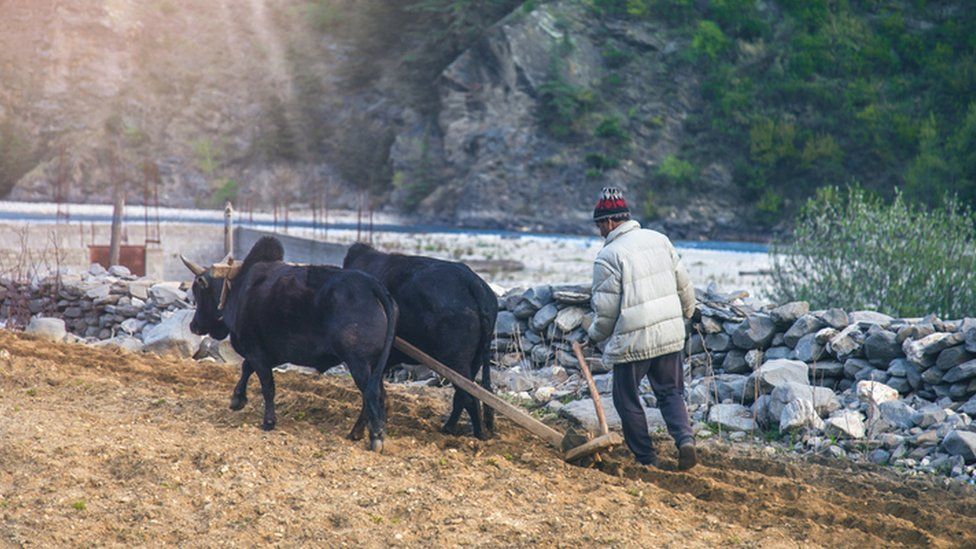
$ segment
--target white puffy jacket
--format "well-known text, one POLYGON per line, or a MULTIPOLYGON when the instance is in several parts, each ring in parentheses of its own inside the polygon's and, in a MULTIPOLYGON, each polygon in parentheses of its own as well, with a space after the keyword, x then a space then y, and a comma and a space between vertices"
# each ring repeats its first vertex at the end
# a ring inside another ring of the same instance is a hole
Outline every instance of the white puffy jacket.
POLYGON ((610 233, 594 264, 592 305, 596 315, 588 331, 590 339, 595 342, 607 341, 604 348, 604 362, 615 364, 644 360, 679 351, 683 348, 685 340, 684 318, 691 318, 695 305, 694 287, 671 241, 664 234, 642 228, 637 221, 631 220, 623 223, 610 233))

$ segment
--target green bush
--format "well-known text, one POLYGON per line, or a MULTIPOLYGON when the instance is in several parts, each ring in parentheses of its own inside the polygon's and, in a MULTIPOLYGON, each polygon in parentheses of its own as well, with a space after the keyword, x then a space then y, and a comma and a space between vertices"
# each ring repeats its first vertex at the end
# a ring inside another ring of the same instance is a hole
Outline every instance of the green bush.
POLYGON ((673 183, 682 184, 689 183, 696 174, 696 169, 690 162, 678 158, 674 155, 668 155, 662 161, 657 171, 658 175, 673 183))
POLYGON ((599 152, 586 153, 585 161, 588 166, 594 170, 601 173, 619 167, 619 160, 615 158, 599 152))
POLYGON ((697 29, 692 38, 691 51, 695 58, 700 59, 706 59, 713 62, 729 48, 729 41, 721 29, 715 22, 704 20, 699 22, 697 29))
POLYGON ((240 189, 239 183, 235 180, 230 178, 225 178, 218 181, 214 192, 212 196, 212 202, 217 207, 223 207, 227 201, 234 203, 237 199, 240 189))
POLYGON ((596 136, 605 139, 621 142, 627 141, 629 137, 625 129, 622 127, 620 118, 615 115, 611 115, 603 118, 597 126, 595 130, 596 136))
POLYGON ((539 110, 540 123, 554 136, 560 138, 566 138, 578 133, 581 117, 592 108, 595 101, 593 93, 589 90, 570 84, 556 74, 540 87, 541 95, 539 110))
POLYGON ((953 199, 939 208, 926 209, 908 204, 900 192, 888 203, 858 187, 846 188, 824 187, 802 209, 789 242, 775 244, 771 250, 773 265, 772 278, 773 296, 777 301, 806 300, 815 308, 842 307, 849 310, 870 309, 901 317, 920 316, 931 313, 951 318, 973 315, 976 307, 976 216, 953 199))

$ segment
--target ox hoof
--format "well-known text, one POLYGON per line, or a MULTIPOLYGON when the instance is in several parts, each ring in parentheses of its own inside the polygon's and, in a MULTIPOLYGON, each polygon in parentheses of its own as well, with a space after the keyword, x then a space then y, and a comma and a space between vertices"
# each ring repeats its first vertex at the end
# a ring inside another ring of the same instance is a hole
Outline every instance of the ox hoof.
POLYGON ((269 431, 274 430, 274 429, 276 425, 276 421, 275 420, 269 421, 265 420, 262 425, 262 429, 265 431, 269 431))
POLYGON ((230 410, 237 411, 243 409, 247 402, 247 398, 240 398, 234 395, 231 399, 229 406, 230 410))
POLYGON ((352 431, 347 435, 347 439, 351 441, 358 441, 363 439, 364 434, 362 431, 358 431, 358 433, 356 430, 352 431))
POLYGON ((459 425, 455 424, 450 426, 445 424, 441 429, 441 433, 449 435, 454 436, 463 436, 463 431, 459 425))
POLYGON ((381 453, 383 450, 383 446, 384 444, 382 439, 372 439, 370 442, 370 451, 381 453))

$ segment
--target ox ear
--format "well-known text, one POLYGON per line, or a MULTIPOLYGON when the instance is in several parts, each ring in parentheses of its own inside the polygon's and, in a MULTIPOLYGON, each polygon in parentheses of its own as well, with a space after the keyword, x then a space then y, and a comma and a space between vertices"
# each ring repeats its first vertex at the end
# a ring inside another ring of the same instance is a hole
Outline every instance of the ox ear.
POLYGON ((206 273, 206 269, 203 267, 191 261, 181 254, 180 253, 180 257, 185 266, 193 273, 195 277, 199 277, 206 273))

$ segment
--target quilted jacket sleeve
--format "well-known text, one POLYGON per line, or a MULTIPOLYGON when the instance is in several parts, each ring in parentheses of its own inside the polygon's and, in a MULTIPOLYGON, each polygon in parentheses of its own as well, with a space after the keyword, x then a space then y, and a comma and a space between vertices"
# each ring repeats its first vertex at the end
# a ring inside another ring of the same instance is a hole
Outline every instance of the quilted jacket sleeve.
POLYGON ((683 316, 687 319, 693 318, 696 302, 694 287, 680 257, 672 245, 671 252, 674 265, 676 284, 676 288, 681 304, 683 316))
POLYGON ((621 293, 621 278, 619 270, 605 260, 598 258, 594 265, 592 305, 595 312, 595 318, 588 331, 589 338, 594 342, 600 342, 606 340, 612 335, 620 313, 621 293))

